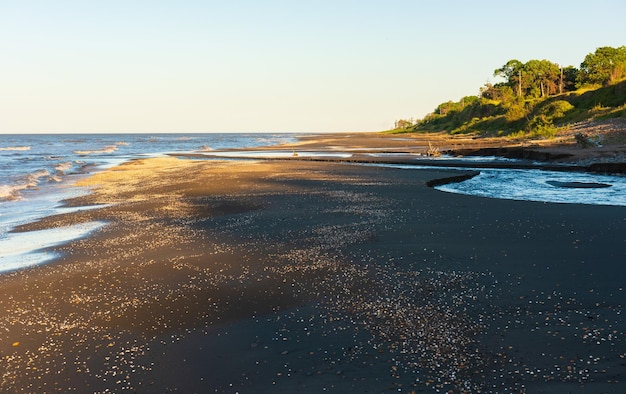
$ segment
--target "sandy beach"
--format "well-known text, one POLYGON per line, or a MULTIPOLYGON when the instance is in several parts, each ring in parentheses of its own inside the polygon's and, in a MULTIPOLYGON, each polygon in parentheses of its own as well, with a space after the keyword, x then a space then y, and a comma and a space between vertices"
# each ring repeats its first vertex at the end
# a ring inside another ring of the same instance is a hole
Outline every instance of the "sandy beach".
MULTIPOLYGON (((68 206, 106 205, 100 208, 49 217, 16 229, 26 231, 100 221, 107 224, 90 237, 52 248, 62 256, 50 263, 0 275, 0 392, 207 392, 230 393, 322 392, 571 393, 620 393, 626 391, 626 321, 623 313, 626 297, 626 211, 625 207, 510 201, 445 193, 428 186, 433 181, 470 173, 445 169, 413 170, 294 158, 289 159, 239 160, 169 157, 135 160, 80 180, 78 185, 92 188, 92 194, 67 201, 68 206)), ((443 150, 474 147, 472 140, 432 135, 415 142, 412 137, 344 134, 305 138, 284 150, 326 149, 330 151, 415 152, 426 149, 425 139, 443 150)))

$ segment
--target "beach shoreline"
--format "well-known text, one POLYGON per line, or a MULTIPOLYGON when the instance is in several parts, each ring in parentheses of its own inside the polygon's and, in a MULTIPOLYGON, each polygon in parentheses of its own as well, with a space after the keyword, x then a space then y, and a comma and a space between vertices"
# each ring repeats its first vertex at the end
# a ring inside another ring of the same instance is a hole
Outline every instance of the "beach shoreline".
MULTIPOLYGON (((26 231, 99 221, 108 223, 93 235, 51 249, 63 256, 51 263, 0 276, 0 349, 5 367, 0 387, 7 391, 87 391, 282 392, 389 392, 500 392, 620 392, 624 390, 625 324, 622 313, 624 296, 624 208, 498 200, 439 192, 428 185, 442 178, 471 175, 471 171, 440 169, 417 170, 349 165, 339 162, 311 160, 191 160, 170 157, 134 160, 79 181, 80 186, 94 188, 91 194, 67 201, 68 206, 105 205, 101 208, 48 217, 15 229, 26 231)), ((307 138, 282 150, 407 151, 407 141, 397 137, 327 135, 307 138)))
POLYGON ((587 172, 605 174, 626 174, 626 128, 624 122, 613 121, 591 121, 573 125, 560 131, 554 139, 523 139, 503 137, 482 137, 471 134, 451 135, 445 132, 415 133, 403 133, 397 134, 374 132, 317 134, 299 136, 297 142, 241 149, 221 149, 217 151, 191 152, 174 155, 178 157, 228 157, 229 153, 238 158, 245 158, 245 153, 255 152, 259 154, 265 152, 274 158, 344 162, 398 164, 417 164, 439 166, 475 167, 479 164, 485 168, 513 168, 587 172), (576 139, 576 135, 582 135, 591 140, 599 142, 597 146, 581 146, 576 139), (497 162, 490 158, 502 159, 497 162), (440 155, 440 160, 432 160, 440 155))

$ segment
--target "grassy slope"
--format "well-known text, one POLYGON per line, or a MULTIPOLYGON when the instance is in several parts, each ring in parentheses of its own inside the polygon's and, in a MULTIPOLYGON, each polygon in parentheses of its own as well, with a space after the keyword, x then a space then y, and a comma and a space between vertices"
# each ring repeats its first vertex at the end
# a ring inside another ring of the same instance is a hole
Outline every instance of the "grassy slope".
POLYGON ((457 103, 449 103, 447 114, 431 114, 413 127, 389 131, 394 133, 447 131, 452 134, 467 133, 474 133, 485 136, 511 136, 549 138, 555 136, 559 129, 571 123, 592 119, 626 118, 626 80, 609 86, 592 89, 583 89, 546 98, 505 103, 481 98, 464 99, 457 103))

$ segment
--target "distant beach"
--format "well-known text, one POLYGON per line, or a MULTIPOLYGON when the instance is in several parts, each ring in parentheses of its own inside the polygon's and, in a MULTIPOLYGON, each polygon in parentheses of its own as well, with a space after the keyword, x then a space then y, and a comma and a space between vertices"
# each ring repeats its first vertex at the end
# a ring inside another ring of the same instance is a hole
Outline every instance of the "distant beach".
POLYGON ((65 200, 65 207, 98 207, 54 214, 16 226, 14 231, 25 232, 102 223, 87 236, 43 249, 58 257, 49 263, 0 274, 0 351, 4 360, 1 391, 179 392, 474 392, 617 393, 626 391, 624 299, 626 208, 622 206, 515 201, 443 192, 430 186, 438 180, 474 175, 475 170, 437 167, 416 170, 360 163, 399 162, 402 155, 423 155, 430 142, 445 150, 477 143, 431 135, 429 140, 376 134, 307 136, 290 145, 253 148, 249 151, 282 151, 281 157, 229 159, 222 149, 210 158, 206 151, 137 159, 82 177, 76 185, 91 192, 65 200), (327 151, 327 157, 307 156, 304 151, 327 151), (335 155, 347 152, 360 155, 349 160, 335 155))

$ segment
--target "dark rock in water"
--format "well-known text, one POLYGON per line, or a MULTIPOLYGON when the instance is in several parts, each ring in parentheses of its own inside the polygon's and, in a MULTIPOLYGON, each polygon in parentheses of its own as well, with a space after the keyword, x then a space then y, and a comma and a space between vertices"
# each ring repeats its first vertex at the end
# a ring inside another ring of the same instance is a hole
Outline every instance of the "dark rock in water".
POLYGON ((436 179, 426 182, 427 186, 432 187, 441 186, 447 184, 461 182, 473 178, 481 173, 478 171, 474 171, 470 173, 457 176, 453 176, 444 178, 436 179))
POLYGON ((566 188, 605 188, 613 186, 609 184, 590 182, 575 182, 549 181, 545 182, 555 187, 566 188))

